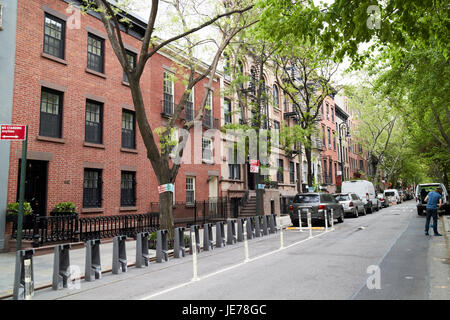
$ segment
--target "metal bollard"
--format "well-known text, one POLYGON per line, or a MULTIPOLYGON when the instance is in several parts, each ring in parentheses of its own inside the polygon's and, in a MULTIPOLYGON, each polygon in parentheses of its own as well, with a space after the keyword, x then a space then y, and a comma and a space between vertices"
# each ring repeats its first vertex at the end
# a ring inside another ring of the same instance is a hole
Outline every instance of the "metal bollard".
POLYGON ((309 209, 307 209, 307 220, 309 231, 309 238, 312 238, 312 228, 311 217, 311 213, 309 209))
POLYGON ((70 258, 69 251, 71 247, 71 244, 62 244, 54 246, 54 250, 53 277, 52 285, 52 289, 56 290, 68 287, 68 281, 71 275, 70 270, 70 258))
POLYGON ((204 223, 203 238, 203 250, 206 251, 212 250, 214 249, 213 238, 212 227, 212 223, 206 223, 205 225, 204 223))
POLYGON ((236 220, 229 220, 227 223, 227 244, 230 245, 235 244, 237 241, 236 230, 236 226, 235 224, 236 220))
POLYGON ((237 227, 237 241, 240 242, 244 241, 244 221, 246 221, 242 218, 239 218, 237 221, 238 226, 237 227))
POLYGON ((140 233, 137 233, 136 238, 136 268, 140 268, 144 266, 145 264, 146 268, 149 264, 149 244, 148 242, 149 232, 144 232, 140 233))
POLYGON ((259 218, 259 216, 255 216, 254 219, 255 223, 254 232, 255 237, 260 237, 261 235, 260 216, 259 218))
POLYGON ((113 238, 113 248, 112 269, 112 273, 114 274, 118 274, 120 269, 121 269, 123 273, 127 271, 127 265, 126 244, 126 240, 127 236, 125 235, 121 235, 123 236, 117 236, 113 238))
POLYGON ((280 222, 280 249, 283 249, 284 247, 284 242, 283 227, 282 222, 280 222))
POLYGON ((192 255, 195 249, 196 254, 200 252, 200 239, 199 232, 200 226, 198 225, 194 225, 190 226, 190 241, 189 245, 190 249, 190 254, 192 255), (195 243, 195 246, 192 244, 195 243))
POLYGON ((328 214, 327 210, 324 210, 325 224, 325 231, 328 231, 328 214))
POLYGON ((221 248, 221 247, 225 247, 226 243, 225 233, 224 228, 224 222, 222 221, 218 222, 216 222, 216 247, 221 248))
POLYGON ((268 229, 268 220, 266 220, 270 217, 267 215, 263 215, 261 221, 262 219, 262 233, 264 236, 269 234, 268 229))
POLYGON ((252 218, 247 218, 245 224, 246 235, 245 239, 253 239, 253 229, 252 218))
POLYGON ((178 258, 185 257, 185 243, 184 234, 185 228, 183 227, 179 227, 174 229, 174 258, 178 258))
POLYGON ((334 209, 331 209, 331 230, 334 230, 334 209))
POLYGON ((26 250, 18 250, 16 253, 16 259, 15 272, 13 294, 13 300, 30 300, 34 294, 34 280, 33 261, 34 249, 30 249, 26 250))
POLYGON ((302 221, 301 213, 301 209, 298 209, 298 216, 299 224, 300 232, 303 232, 302 221))
MULTIPOLYGON (((200 244, 199 244, 197 248, 197 245, 191 246, 192 250, 191 249, 191 253, 193 256, 193 277, 192 281, 196 281, 198 280, 197 263, 197 255, 200 244)), ((191 244, 193 243, 197 243, 198 240, 199 242, 198 236, 198 232, 194 232, 196 231, 192 229, 192 225, 191 227, 191 231, 193 231, 191 234, 191 244)), ((198 227, 200 226, 195 226, 198 227)))
POLYGON ((276 215, 274 214, 272 214, 268 217, 270 217, 269 221, 270 233, 276 233, 277 231, 276 219, 276 215))
POLYGON ((157 232, 157 236, 156 257, 156 262, 161 263, 164 259, 167 263, 168 259, 168 232, 167 228, 162 230, 158 230, 157 232))
POLYGON ((94 240, 88 240, 86 243, 86 248, 85 271, 85 281, 92 281, 96 279, 101 279, 101 268, 100 253, 100 249, 101 239, 96 239, 94 240))
POLYGON ((248 223, 251 223, 251 221, 250 219, 246 219, 248 220, 244 222, 244 230, 247 230, 247 231, 244 231, 244 245, 245 257, 244 261, 245 263, 249 261, 248 243, 248 231, 249 230, 248 223))

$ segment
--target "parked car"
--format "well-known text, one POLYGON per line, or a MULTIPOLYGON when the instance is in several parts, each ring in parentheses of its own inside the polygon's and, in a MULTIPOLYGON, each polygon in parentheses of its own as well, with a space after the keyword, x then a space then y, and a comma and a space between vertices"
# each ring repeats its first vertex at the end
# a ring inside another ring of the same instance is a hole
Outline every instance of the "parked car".
POLYGON ((349 193, 349 192, 357 194, 363 202, 366 209, 366 212, 371 213, 375 211, 378 211, 378 207, 376 195, 374 186, 370 181, 364 180, 352 180, 348 181, 342 181, 341 193, 349 193))
POLYGON ((400 196, 397 190, 395 189, 388 189, 384 191, 384 196, 388 198, 389 203, 395 202, 396 204, 400 204, 401 202, 400 196))
POLYGON ((406 198, 404 193, 403 190, 398 190, 399 195, 400 199, 400 203, 404 202, 405 200, 406 202, 406 198))
POLYGON ((341 204, 342 204, 344 211, 345 214, 350 214, 356 218, 361 214, 366 215, 366 210, 363 203, 357 194, 353 193, 342 193, 338 194, 333 195, 337 201, 341 204))
POLYGON ((389 207, 389 202, 387 198, 387 197, 384 196, 384 193, 379 193, 378 192, 377 197, 381 202, 382 209, 383 208, 389 207))
POLYGON ((424 200, 430 191, 434 191, 438 187, 442 187, 442 198, 443 196, 442 202, 443 204, 441 210, 438 209, 438 213, 450 214, 450 210, 449 195, 447 190, 445 186, 441 183, 430 183, 426 184, 421 184, 417 185, 415 194, 417 205, 417 210, 419 215, 425 215, 426 203, 424 200))
POLYGON ((331 194, 325 193, 300 193, 295 196, 289 208, 289 213, 292 224, 297 228, 299 225, 299 209, 302 222, 307 222, 307 211, 311 211, 311 219, 324 221, 326 213, 330 224, 331 213, 331 209, 333 209, 333 218, 338 220, 338 222, 344 222, 344 211, 343 207, 331 194))

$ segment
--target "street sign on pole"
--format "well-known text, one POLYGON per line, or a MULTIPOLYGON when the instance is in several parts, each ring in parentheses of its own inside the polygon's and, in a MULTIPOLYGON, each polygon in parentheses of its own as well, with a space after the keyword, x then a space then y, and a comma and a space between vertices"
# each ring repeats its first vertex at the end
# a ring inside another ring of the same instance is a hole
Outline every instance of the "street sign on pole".
MULTIPOLYGON (((23 218, 24 206, 25 183, 26 173, 27 148, 27 137, 28 133, 27 126, 12 126, 14 125, 9 126, 5 125, 5 127, 9 127, 11 129, 5 128, 5 131, 12 131, 16 130, 17 135, 21 134, 20 127, 24 127, 24 138, 22 142, 22 153, 20 174, 19 197, 19 207, 17 229, 17 235, 16 250, 21 250, 23 218)), ((4 125, 1 126, 2 136, 3 134, 3 129, 4 125)), ((19 138, 14 140, 20 140, 19 138)))

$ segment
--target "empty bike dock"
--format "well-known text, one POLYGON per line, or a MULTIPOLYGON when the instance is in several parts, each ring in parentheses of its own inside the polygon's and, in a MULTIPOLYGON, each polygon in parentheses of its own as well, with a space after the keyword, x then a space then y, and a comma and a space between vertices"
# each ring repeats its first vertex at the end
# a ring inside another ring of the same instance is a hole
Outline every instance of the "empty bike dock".
MULTIPOLYGON (((168 249, 167 230, 158 230, 156 250, 148 250, 147 234, 138 234, 136 239, 129 239, 125 236, 116 236, 112 244, 102 244, 100 240, 89 240, 84 249, 72 250, 69 245, 55 247, 53 255, 53 277, 49 278, 49 285, 45 288, 22 282, 15 280, 14 284, 35 292, 19 294, 13 298, 20 299, 107 299, 109 293, 120 293, 124 299, 150 299, 159 292, 211 277, 221 273, 237 271, 240 266, 290 248, 314 239, 334 230, 333 221, 325 228, 316 229, 310 224, 292 230, 288 230, 289 220, 281 220, 271 215, 267 215, 192 226, 188 228, 175 228, 174 249, 168 249), (106 259, 102 259, 104 250, 108 251, 106 259), (84 258, 80 259, 80 251, 84 252, 84 258), (72 259, 75 252, 78 258, 72 259)), ((38 258, 24 264, 19 258, 19 269, 30 270, 34 272, 30 279, 35 279, 40 270, 38 258)), ((33 253, 28 252, 21 255, 30 257, 33 253)))

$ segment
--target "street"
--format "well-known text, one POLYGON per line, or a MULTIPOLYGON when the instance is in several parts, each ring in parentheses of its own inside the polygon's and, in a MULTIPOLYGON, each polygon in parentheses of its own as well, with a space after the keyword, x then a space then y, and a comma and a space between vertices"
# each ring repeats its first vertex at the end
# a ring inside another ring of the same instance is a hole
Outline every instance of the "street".
MULTIPOLYGON (((198 281, 191 281, 193 274, 192 255, 181 259, 171 259, 165 263, 151 263, 147 269, 129 268, 127 272, 117 275, 105 274, 102 279, 91 282, 80 281, 78 289, 64 289, 55 291, 50 288, 36 291, 33 300, 61 299, 90 300, 100 299, 187 300, 241 300, 245 299, 260 300, 279 300, 328 299, 332 300, 413 299, 450 299, 450 292, 448 231, 443 237, 425 236, 423 230, 425 218, 417 215, 414 201, 409 201, 357 218, 346 218, 344 223, 334 225, 335 231, 314 230, 314 237, 308 240, 309 231, 288 230, 283 232, 284 248, 280 249, 280 232, 248 241, 249 261, 244 263, 244 244, 240 243, 208 252, 201 252, 198 256, 198 281)), ((439 228, 444 233, 441 218, 439 228)))

